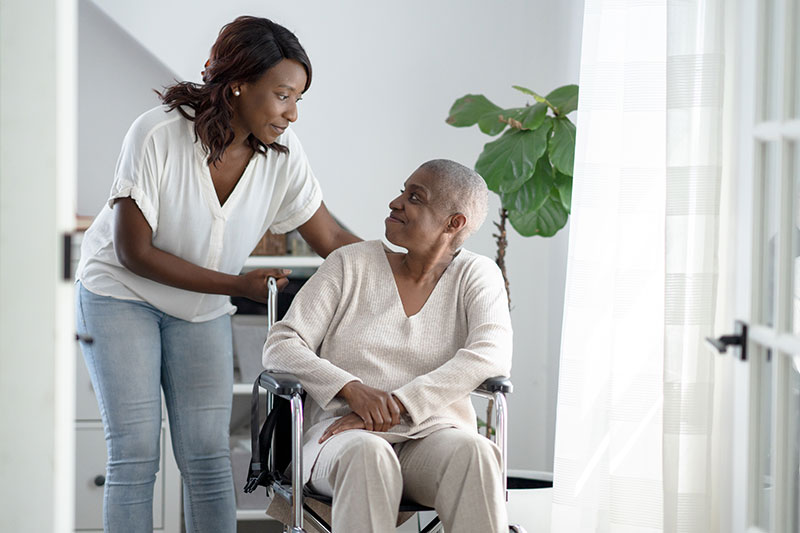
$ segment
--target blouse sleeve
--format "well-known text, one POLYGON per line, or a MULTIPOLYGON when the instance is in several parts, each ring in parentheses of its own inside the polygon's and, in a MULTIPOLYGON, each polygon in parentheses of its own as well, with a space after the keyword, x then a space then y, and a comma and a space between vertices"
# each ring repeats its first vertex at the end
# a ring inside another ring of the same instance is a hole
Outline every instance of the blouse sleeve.
POLYGON ((321 189, 314 175, 302 146, 299 140, 291 129, 282 136, 281 140, 289 150, 286 171, 287 187, 280 206, 270 227, 270 231, 277 234, 285 233, 294 229, 308 221, 318 209, 322 201, 322 194, 321 189))
POLYGON ((512 331, 507 296, 501 273, 495 264, 487 260, 476 261, 464 280, 464 308, 457 311, 466 313, 468 334, 465 344, 451 359, 431 372, 419 376, 392 393, 403 403, 414 424, 419 424, 434 415, 442 407, 466 396, 488 378, 510 375, 512 348, 512 331))
POLYGON ((158 226, 159 192, 159 175, 156 149, 153 131, 148 129, 143 115, 132 124, 124 139, 121 151, 117 162, 114 179, 107 205, 112 208, 116 199, 129 197, 134 200, 155 234, 158 226))
POLYGON ((348 372, 319 357, 317 353, 328 330, 342 296, 343 262, 341 254, 334 250, 317 271, 303 286, 294 298, 291 306, 284 319, 274 324, 270 331, 263 350, 262 363, 265 368, 273 371, 291 373, 298 377, 304 388, 323 409, 332 408, 331 402, 346 383, 361 380, 348 372))

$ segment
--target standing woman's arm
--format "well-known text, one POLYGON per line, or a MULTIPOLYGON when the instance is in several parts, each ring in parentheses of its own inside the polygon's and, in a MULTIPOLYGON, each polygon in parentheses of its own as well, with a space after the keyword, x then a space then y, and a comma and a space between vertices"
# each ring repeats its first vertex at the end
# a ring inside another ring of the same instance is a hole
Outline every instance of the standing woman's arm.
POLYGON ((334 219, 323 202, 317 210, 308 221, 297 228, 303 238, 317 254, 324 258, 328 256, 333 250, 345 245, 361 241, 362 239, 352 234, 340 226, 334 219))
MULTIPOLYGON (((246 297, 259 302, 267 302, 267 277, 284 278, 288 274, 280 269, 258 269, 242 275, 230 275, 201 267, 160 249, 152 245, 152 229, 132 197, 118 198, 113 204, 114 218, 114 249, 120 264, 135 274, 163 284, 186 290, 203 293, 246 297)), ((288 281, 280 278, 278 284, 282 288, 288 281)))

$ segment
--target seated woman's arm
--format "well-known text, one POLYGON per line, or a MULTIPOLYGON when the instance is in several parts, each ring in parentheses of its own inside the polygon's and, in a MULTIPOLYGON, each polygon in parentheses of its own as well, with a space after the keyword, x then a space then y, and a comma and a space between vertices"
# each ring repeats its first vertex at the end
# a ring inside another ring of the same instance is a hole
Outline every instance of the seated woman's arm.
POLYGON ((316 353, 329 329, 338 305, 342 300, 343 265, 341 255, 332 254, 306 284, 294 299, 289 313, 285 319, 275 324, 265 344, 262 361, 265 368, 278 372, 292 373, 298 377, 306 390, 323 409, 336 407, 331 403, 335 398, 339 398, 364 420, 366 430, 385 431, 401 422, 401 406, 390 393, 363 384, 360 378, 319 357, 316 353))
POLYGON ((457 309, 453 312, 466 312, 469 333, 464 347, 457 351, 453 358, 434 370, 419 376, 393 392, 414 424, 418 424, 437 413, 440 408, 466 396, 488 378, 509 375, 511 366, 512 344, 512 332, 506 291, 500 270, 489 260, 477 262, 465 281, 464 309, 457 309))
POLYGON ((326 408, 347 383, 361 379, 319 357, 316 352, 327 333, 341 297, 342 262, 339 254, 332 254, 302 288, 300 293, 294 300, 287 320, 280 321, 273 326, 263 349, 262 362, 265 368, 277 372, 291 373, 298 377, 306 390, 322 408, 326 408))

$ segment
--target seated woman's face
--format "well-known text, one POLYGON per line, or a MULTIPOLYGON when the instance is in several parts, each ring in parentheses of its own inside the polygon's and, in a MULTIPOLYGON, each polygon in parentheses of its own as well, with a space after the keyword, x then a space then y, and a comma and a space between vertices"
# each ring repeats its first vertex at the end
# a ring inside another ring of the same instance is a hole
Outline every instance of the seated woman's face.
POLYGON ((436 176, 428 170, 419 168, 405 182, 401 194, 389 203, 390 214, 385 220, 385 235, 388 241, 395 245, 409 249, 424 249, 438 241, 447 227, 448 215, 442 211, 440 199, 437 197, 436 176))

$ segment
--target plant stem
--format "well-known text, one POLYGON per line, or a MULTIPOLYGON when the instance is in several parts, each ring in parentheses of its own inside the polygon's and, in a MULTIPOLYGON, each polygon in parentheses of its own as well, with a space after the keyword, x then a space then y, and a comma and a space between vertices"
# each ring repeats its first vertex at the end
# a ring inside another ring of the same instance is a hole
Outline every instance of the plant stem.
POLYGON ((497 252, 496 263, 500 269, 503 277, 508 298, 509 311, 511 308, 511 300, 509 283, 506 270, 505 259, 505 254, 508 242, 507 243, 506 222, 508 215, 508 211, 504 208, 501 207, 500 212, 500 223, 494 222, 495 225, 498 230, 498 233, 492 236, 496 238, 497 246, 497 252))
MULTIPOLYGON (((500 269, 503 277, 508 299, 509 311, 511 308, 511 303, 509 283, 506 270, 505 261, 505 254, 508 242, 507 241, 506 223, 508 216, 508 211, 501 207, 499 212, 500 216, 500 223, 493 222, 499 233, 492 235, 496 238, 497 246, 497 250, 496 263, 500 269)), ((494 402, 490 399, 487 406, 486 423, 485 432, 488 439, 493 429, 491 418, 494 402)))

